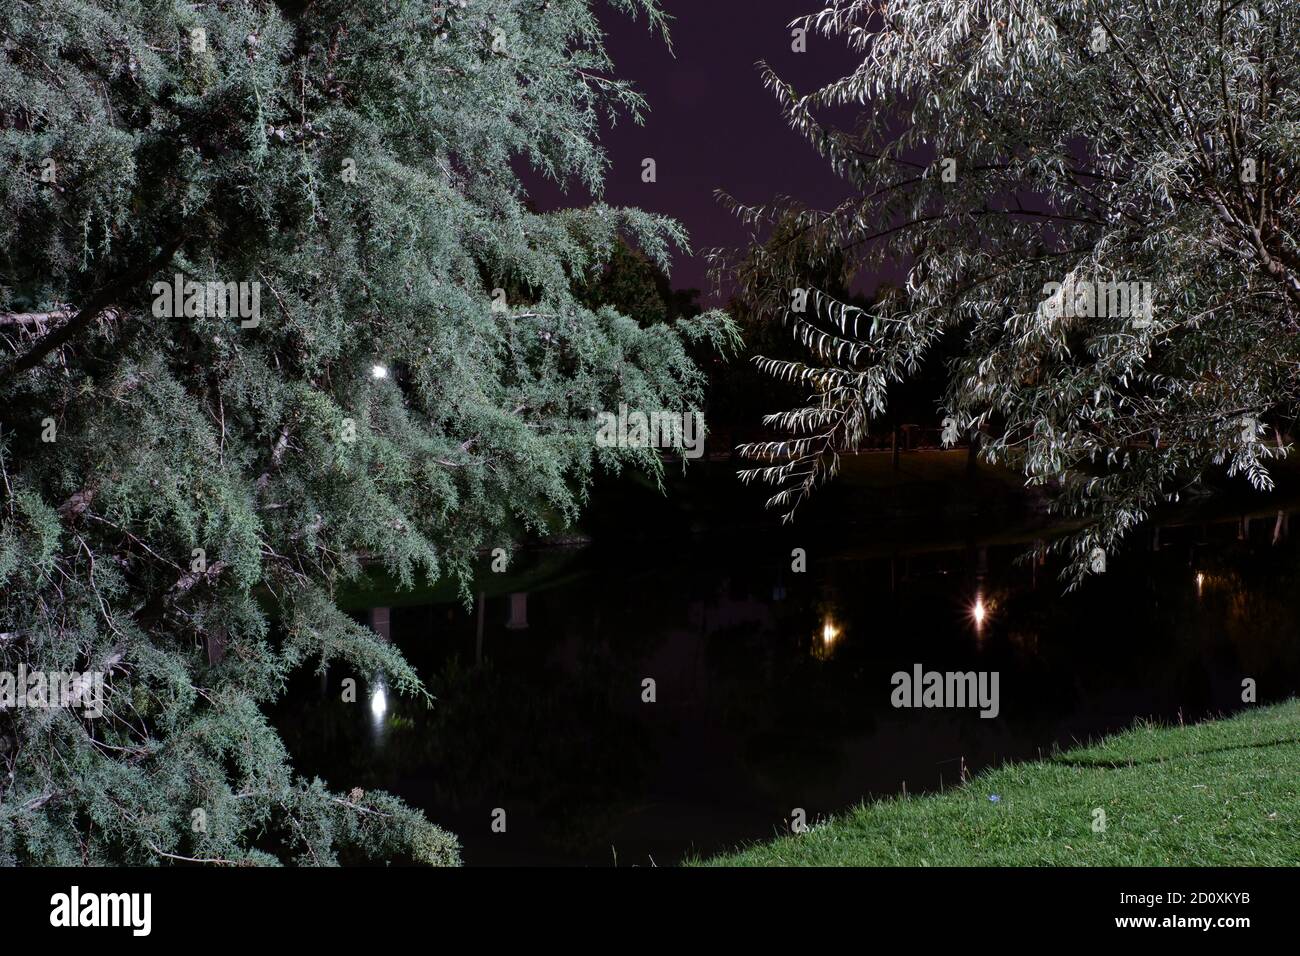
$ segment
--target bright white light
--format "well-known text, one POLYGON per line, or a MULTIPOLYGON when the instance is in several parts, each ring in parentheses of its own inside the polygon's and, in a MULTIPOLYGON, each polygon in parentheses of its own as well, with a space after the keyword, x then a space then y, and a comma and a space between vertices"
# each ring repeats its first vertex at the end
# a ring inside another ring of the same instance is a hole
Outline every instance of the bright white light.
POLYGON ((370 703, 373 716, 378 720, 382 720, 384 717, 388 708, 388 704, 384 688, 381 686, 374 690, 370 703))
POLYGON ((971 611, 971 613, 977 627, 982 626, 987 615, 987 611, 983 601, 982 596, 977 596, 971 611))
POLYGON ((376 364, 372 366, 371 374, 374 379, 385 379, 388 375, 388 371, 387 367, 381 364, 376 364))
POLYGON ((829 647, 838 636, 838 630, 830 621, 824 623, 822 634, 823 645, 829 647))

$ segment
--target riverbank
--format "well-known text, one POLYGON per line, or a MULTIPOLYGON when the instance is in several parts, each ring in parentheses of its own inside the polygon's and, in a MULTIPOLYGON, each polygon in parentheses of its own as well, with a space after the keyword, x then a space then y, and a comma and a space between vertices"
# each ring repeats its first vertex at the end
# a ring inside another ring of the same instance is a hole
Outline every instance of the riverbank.
POLYGON ((1300 699, 1253 710, 1232 718, 1183 727, 1138 727, 1091 746, 1076 748, 1044 760, 1001 767, 941 795, 882 800, 814 824, 807 833, 786 836, 694 864, 732 866, 1134 866, 1295 865, 1300 862, 1300 699))

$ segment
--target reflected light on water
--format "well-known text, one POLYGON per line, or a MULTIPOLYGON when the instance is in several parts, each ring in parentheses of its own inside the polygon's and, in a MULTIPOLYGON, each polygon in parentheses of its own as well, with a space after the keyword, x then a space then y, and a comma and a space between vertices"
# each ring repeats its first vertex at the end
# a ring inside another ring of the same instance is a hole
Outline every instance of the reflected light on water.
POLYGON ((385 684, 381 678, 375 682, 374 687, 370 700, 370 707, 374 732, 377 738, 383 739, 387 713, 389 706, 385 684))
POLYGON ((814 657, 820 660, 829 660, 834 650, 834 646, 841 633, 840 628, 833 623, 831 619, 825 618, 819 633, 820 640, 813 640, 812 653, 814 657))
POLYGON ((1203 572, 1198 572, 1196 575, 1196 589, 1198 598, 1203 595, 1203 591, 1205 576, 1203 572))

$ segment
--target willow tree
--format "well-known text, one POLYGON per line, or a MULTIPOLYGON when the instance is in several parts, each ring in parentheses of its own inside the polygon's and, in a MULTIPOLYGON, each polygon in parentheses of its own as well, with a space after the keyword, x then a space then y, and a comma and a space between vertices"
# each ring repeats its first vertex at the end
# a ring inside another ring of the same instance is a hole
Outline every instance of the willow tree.
POLYGON ((767 419, 788 437, 743 449, 759 463, 744 476, 776 485, 771 504, 790 513, 837 469, 840 453, 858 446, 886 407, 890 386, 912 375, 940 347, 956 353, 935 415, 951 440, 979 430, 984 458, 1022 469, 1028 483, 1049 488, 1058 511, 1085 520, 1081 530, 1058 541, 1076 583, 1155 508, 1216 468, 1269 489, 1268 462, 1285 453, 1286 426, 1297 413, 1300 315, 1300 7, 1290 0, 924 0, 839 0, 791 27, 849 44, 861 60, 851 74, 802 94, 764 66, 763 74, 792 124, 853 187, 851 198, 827 210, 783 199, 763 208, 730 203, 760 234, 790 216, 798 222, 800 242, 761 246, 737 269, 742 286, 809 346, 808 362, 759 361, 769 372, 805 385, 808 403, 767 419), (846 259, 850 283, 903 272, 905 292, 868 311, 799 281, 810 259, 846 259), (824 120, 829 108, 859 112, 860 124, 848 130, 824 120))
MULTIPOLYGON (((456 862, 456 840, 392 797, 300 779, 262 711, 297 666, 338 661, 363 681, 378 672, 409 693, 425 693, 400 655, 335 607, 334 588, 368 567, 382 567, 406 584, 452 575, 466 582, 480 553, 575 515, 595 467, 657 462, 649 452, 595 447, 593 412, 625 402, 646 407, 695 407, 701 386, 690 343, 730 334, 719 315, 665 325, 582 304, 578 293, 622 239, 661 263, 684 238, 675 222, 603 203, 541 215, 528 207, 517 169, 599 190, 608 163, 595 138, 603 116, 640 116, 642 99, 612 72, 589 0, 459 0, 450 3, 228 0, 199 5, 105 0, 13 0, 0 15, 0 670, 101 674, 104 714, 92 718, 84 707, 29 706, 0 712, 0 863, 333 862, 354 856, 456 862)), ((654 0, 616 0, 623 13, 665 25, 654 0)))

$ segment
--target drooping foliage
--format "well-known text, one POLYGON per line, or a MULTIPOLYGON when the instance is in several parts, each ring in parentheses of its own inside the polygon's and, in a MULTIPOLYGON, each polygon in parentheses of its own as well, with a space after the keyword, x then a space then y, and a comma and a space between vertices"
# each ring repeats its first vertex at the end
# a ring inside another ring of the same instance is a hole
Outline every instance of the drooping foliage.
MULTIPOLYGON (((612 72, 589 0, 411 0, 177 3, 142 0, 12 0, 0 14, 0 669, 105 673, 104 716, 59 706, 0 711, 0 863, 327 862, 356 857, 456 862, 456 840, 387 794, 339 793, 298 777, 262 710, 297 666, 343 660, 363 681, 380 672, 406 693, 425 693, 399 654, 334 606, 334 586, 376 563, 405 583, 470 575, 478 554, 574 517, 595 467, 659 466, 652 451, 595 447, 593 413, 618 405, 695 408, 703 382, 690 349, 729 341, 728 321, 713 313, 669 323, 584 305, 582 290, 624 240, 661 265, 685 237, 671 220, 604 204, 540 214, 529 207, 519 171, 582 183, 599 195, 607 161, 596 139, 601 119, 640 115, 642 99, 612 72), (155 285, 177 281, 238 289, 228 314, 186 294, 181 315, 155 285)), ((615 0, 614 8, 664 28, 655 0, 615 0)))
POLYGON ((767 419, 789 437, 744 449, 759 465, 743 474, 778 488, 770 503, 790 514, 881 421, 893 385, 911 376, 941 347, 955 355, 934 416, 953 436, 983 431, 982 456, 1022 470, 1029 484, 1047 487, 1061 513, 1086 520, 1081 531, 1058 540, 1075 583, 1155 508, 1217 468, 1270 489, 1269 462, 1286 452, 1287 429, 1297 412, 1300 303, 1300 188, 1296 164, 1300 128, 1300 7, 1288 0, 975 0, 839 0, 795 23, 823 42, 845 42, 862 57, 852 74, 801 94, 766 67, 762 73, 791 123, 856 190, 832 210, 809 208, 787 198, 759 208, 725 198, 755 230, 756 245, 732 267, 747 295, 786 323, 811 352, 809 361, 759 360, 770 373, 802 385, 809 402, 767 419), (902 270, 905 292, 862 310, 823 288, 800 288, 809 262, 846 260, 850 286, 902 270), (855 109, 861 122, 850 129, 825 121, 826 110, 855 109), (776 226, 791 223, 791 242, 763 242, 776 226))

